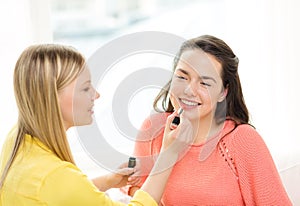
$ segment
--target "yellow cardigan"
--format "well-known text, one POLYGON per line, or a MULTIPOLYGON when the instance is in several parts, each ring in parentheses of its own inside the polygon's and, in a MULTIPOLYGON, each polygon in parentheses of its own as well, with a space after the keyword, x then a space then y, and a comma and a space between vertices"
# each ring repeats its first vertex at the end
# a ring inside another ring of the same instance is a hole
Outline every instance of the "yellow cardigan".
MULTIPOLYGON (((88 178, 85 174, 84 174, 74 165, 68 162, 61 160, 36 138, 26 135, 24 144, 20 148, 13 164, 5 180, 4 185, 0 192, 0 206, 20 206, 24 205, 37 206, 82 206, 86 205, 90 206, 103 205, 112 206, 123 205, 125 204, 113 201, 106 196, 104 192, 99 191, 88 178)), ((152 206, 157 205, 150 195, 144 191, 140 190, 132 199, 129 205, 147 205, 152 206)), ((1 175, 11 152, 14 140, 10 134, 3 147, 1 157, 0 167, 1 175)))

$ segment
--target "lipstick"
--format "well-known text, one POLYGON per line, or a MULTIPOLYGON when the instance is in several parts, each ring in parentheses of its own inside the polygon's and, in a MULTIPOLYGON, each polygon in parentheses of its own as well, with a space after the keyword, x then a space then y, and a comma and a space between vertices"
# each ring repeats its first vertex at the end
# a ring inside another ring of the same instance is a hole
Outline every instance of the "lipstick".
POLYGON ((183 111, 182 107, 181 109, 180 107, 177 113, 178 113, 178 116, 177 116, 173 119, 172 124, 179 125, 180 123, 180 117, 179 116, 183 111))
POLYGON ((136 165, 136 158, 134 157, 129 157, 128 166, 130 168, 134 168, 136 165))

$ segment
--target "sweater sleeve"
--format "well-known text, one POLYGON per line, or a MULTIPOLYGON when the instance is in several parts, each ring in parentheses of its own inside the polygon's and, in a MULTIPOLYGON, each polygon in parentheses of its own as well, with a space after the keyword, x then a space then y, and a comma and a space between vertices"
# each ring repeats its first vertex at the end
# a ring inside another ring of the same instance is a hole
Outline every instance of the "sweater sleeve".
MULTIPOLYGON (((104 192, 99 191, 87 177, 81 171, 70 165, 66 165, 58 168, 46 177, 40 189, 41 200, 47 205, 81 206, 83 205, 96 206, 100 205, 111 206, 120 206, 125 204, 111 200, 104 192)), ((150 206, 156 206, 157 204, 149 194, 140 190, 132 199, 129 205, 134 206, 141 206, 145 205, 150 206)))
POLYGON ((151 170, 155 162, 156 158, 160 151, 163 134, 165 122, 168 115, 167 113, 159 113, 150 116, 144 121, 141 127, 137 136, 133 153, 135 157, 138 157, 140 164, 140 170, 141 168, 140 174, 142 178, 141 182, 138 186, 142 186, 151 170))
POLYGON ((74 206, 89 205, 93 206, 100 205, 125 205, 120 203, 114 202, 108 198, 104 192, 99 191, 87 177, 86 175, 85 175, 73 166, 68 164, 65 165, 56 169, 46 176, 40 189, 40 199, 46 203, 46 205, 57 205, 74 206))
POLYGON ((292 205, 281 181, 279 174, 269 151, 261 136, 257 133, 255 129, 248 125, 240 125, 235 129, 231 148, 234 148, 235 163, 238 175, 241 192, 246 205, 292 205))

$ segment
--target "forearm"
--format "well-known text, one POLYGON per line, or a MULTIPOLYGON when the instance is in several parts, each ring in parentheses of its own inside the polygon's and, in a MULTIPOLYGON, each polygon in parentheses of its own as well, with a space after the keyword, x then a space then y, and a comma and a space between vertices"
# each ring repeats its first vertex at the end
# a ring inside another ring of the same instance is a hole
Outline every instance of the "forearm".
POLYGON ((113 187, 113 184, 112 186, 109 180, 110 180, 109 174, 101 176, 100 176, 93 179, 92 180, 92 181, 94 184, 99 190, 104 192, 109 189, 113 187))
POLYGON ((160 202, 162 196, 169 177, 172 171, 173 167, 177 160, 177 155, 175 154, 170 153, 166 154, 167 153, 159 155, 155 165, 150 174, 141 188, 144 192, 145 191, 151 195, 156 202, 160 202))

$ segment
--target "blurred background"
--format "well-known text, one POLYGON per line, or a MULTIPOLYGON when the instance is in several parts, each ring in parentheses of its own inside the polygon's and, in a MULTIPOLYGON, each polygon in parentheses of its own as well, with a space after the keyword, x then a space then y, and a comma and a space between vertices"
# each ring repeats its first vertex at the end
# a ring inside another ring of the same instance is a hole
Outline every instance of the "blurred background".
MULTIPOLYGON (((268 145, 286 187, 294 203, 300 203, 297 193, 300 183, 300 136, 298 130, 300 112, 298 106, 300 102, 299 81, 300 37, 300 2, 296 0, 254 0, 248 1, 230 0, 85 0, 0 0, 0 21, 1 25, 0 42, 0 83, 1 104, 0 111, 0 145, 2 145, 5 136, 17 119, 17 112, 14 100, 12 79, 15 62, 22 51, 29 45, 39 43, 58 43, 70 45, 76 48, 88 58, 99 48, 111 41, 126 34, 144 31, 158 31, 171 33, 186 39, 205 34, 211 34, 224 40, 233 50, 240 60, 239 72, 247 105, 251 115, 251 121, 268 145)), ((91 177, 104 171, 92 161, 82 148, 76 136, 76 131, 69 130, 69 139, 74 155, 79 167, 91 177)), ((138 128, 146 116, 150 114, 152 101, 158 90, 153 90, 147 95, 137 95, 138 100, 132 102, 137 104, 134 111, 129 110, 129 117, 138 128)), ((121 144, 123 136, 115 131, 109 141, 117 149, 129 154, 132 152, 134 142, 128 140, 121 144)), ((100 91, 104 98, 106 93, 110 93, 109 86, 100 91)), ((101 101, 99 101, 95 107, 101 107, 101 101)), ((109 126, 114 127, 113 122, 109 126)))

